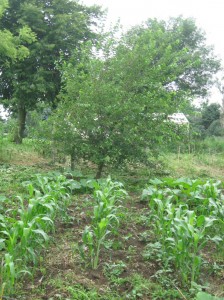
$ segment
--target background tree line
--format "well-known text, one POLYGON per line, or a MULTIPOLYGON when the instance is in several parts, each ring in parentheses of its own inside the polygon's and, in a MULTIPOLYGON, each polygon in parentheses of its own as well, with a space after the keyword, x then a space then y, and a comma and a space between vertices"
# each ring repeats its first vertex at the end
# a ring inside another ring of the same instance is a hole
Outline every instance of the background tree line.
MULTIPOLYGON (((80 159, 89 160, 98 166, 97 176, 99 177, 104 166, 109 164, 116 167, 126 163, 142 162, 147 163, 149 156, 156 156, 162 148, 178 139, 178 132, 171 123, 167 121, 168 115, 189 108, 192 100, 198 97, 205 97, 213 81, 213 75, 220 71, 221 65, 211 47, 207 46, 205 36, 192 19, 173 18, 166 22, 150 19, 143 25, 134 27, 117 39, 115 32, 102 33, 101 21, 105 15, 99 6, 87 7, 75 1, 57 0, 46 1, 40 0, 24 1, 10 0, 1 17, 1 28, 17 37, 22 27, 29 31, 30 40, 21 40, 21 45, 27 49, 27 56, 17 61, 11 57, 1 56, 1 74, 0 79, 1 101, 12 113, 13 118, 18 118, 14 138, 15 143, 21 143, 25 133, 27 114, 30 126, 28 131, 31 136, 49 141, 54 148, 71 157, 72 167, 80 159), (38 115, 36 122, 29 117, 38 115)), ((208 129, 210 120, 204 112, 201 121, 208 129)))

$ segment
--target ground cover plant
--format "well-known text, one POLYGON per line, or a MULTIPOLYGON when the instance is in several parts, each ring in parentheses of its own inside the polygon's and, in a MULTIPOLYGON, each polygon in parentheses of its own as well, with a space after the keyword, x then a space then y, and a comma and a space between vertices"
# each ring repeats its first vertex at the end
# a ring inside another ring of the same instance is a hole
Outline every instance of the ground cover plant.
POLYGON ((1 216, 1 260, 5 259, 1 269, 1 299, 12 298, 25 300, 64 299, 165 299, 200 299, 204 297, 211 299, 222 299, 223 293, 223 208, 222 181, 201 179, 171 178, 150 180, 146 170, 139 170, 139 181, 135 172, 125 169, 124 174, 120 173, 120 178, 125 180, 125 187, 118 181, 111 178, 96 180, 77 171, 51 171, 47 162, 40 170, 32 166, 19 166, 7 164, 2 164, 0 176, 2 191, 0 212, 1 216), (128 196, 124 189, 129 190, 128 196), (144 188, 143 199, 141 195, 144 188), (198 293, 201 289, 205 291, 198 293))

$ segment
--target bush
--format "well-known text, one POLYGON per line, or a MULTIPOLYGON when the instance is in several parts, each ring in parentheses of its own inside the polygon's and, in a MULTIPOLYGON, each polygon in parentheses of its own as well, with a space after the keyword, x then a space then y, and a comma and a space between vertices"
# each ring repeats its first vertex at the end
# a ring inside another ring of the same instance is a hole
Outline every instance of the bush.
POLYGON ((216 120, 212 122, 210 126, 209 126, 207 130, 207 134, 211 136, 224 136, 224 129, 221 124, 220 120, 216 120))

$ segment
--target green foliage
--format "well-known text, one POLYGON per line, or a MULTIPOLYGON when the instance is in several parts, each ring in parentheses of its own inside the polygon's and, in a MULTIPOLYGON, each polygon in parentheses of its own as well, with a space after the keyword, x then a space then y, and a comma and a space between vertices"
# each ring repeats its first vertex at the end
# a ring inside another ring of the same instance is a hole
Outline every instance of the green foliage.
POLYGON ((165 143, 162 145, 160 145, 160 151, 163 153, 174 151, 176 152, 178 147, 180 147, 183 149, 187 149, 187 147, 190 143, 191 142, 190 137, 191 139, 190 134, 191 129, 189 125, 190 124, 177 124, 173 122, 170 122, 169 126, 170 127, 166 129, 169 130, 169 131, 166 138, 164 136, 163 142, 165 143))
POLYGON ((115 283, 113 284, 119 283, 119 278, 121 274, 125 271, 127 267, 125 263, 123 261, 119 261, 117 262, 109 264, 110 263, 108 263, 104 265, 104 272, 105 276, 109 279, 111 283, 115 283))
MULTIPOLYGON (((0 38, 1 42, 0 49, 0 59, 4 59, 9 58, 12 60, 22 60, 26 58, 30 53, 27 47, 23 45, 24 41, 27 45, 32 43, 36 40, 36 36, 28 26, 24 26, 19 29, 19 36, 17 31, 16 35, 15 35, 9 30, 5 29, 0 31, 0 38)), ((9 8, 8 0, 2 0, 0 6, 0 17, 1 19, 4 15, 5 11, 9 8)))
POLYGON ((223 138, 224 134, 224 128, 223 128, 221 123, 219 119, 214 121, 210 124, 210 125, 207 130, 208 135, 215 136, 222 136, 223 138))
POLYGON ((216 297, 204 292, 199 292, 196 297, 196 300, 223 300, 224 298, 216 297))
POLYGON ((109 292, 102 295, 95 289, 87 289, 84 287, 80 285, 76 285, 74 286, 68 287, 68 291, 70 294, 72 298, 70 299, 75 300, 90 300, 88 299, 95 300, 101 300, 99 299, 105 300, 103 299, 112 300, 121 300, 120 296, 117 296, 115 293, 109 292))
POLYGON ((2 0, 0 6, 0 18, 1 18, 5 10, 8 6, 8 0, 2 0))
POLYGON ((127 194, 124 190, 122 184, 118 182, 113 182, 109 177, 105 182, 95 183, 94 198, 96 204, 94 207, 91 225, 86 227, 83 233, 82 238, 83 243, 80 247, 80 255, 87 265, 90 262, 92 268, 94 269, 98 268, 100 252, 106 238, 110 234, 115 232, 119 224, 119 220, 118 211, 119 207, 118 204, 127 194))
POLYGON ((209 105, 207 104, 205 104, 202 110, 202 123, 204 126, 207 130, 212 123, 220 118, 220 105, 215 103, 213 103, 209 105))
POLYGON ((3 146, 4 140, 3 142, 4 134, 4 124, 0 119, 0 153, 2 157, 3 151, 3 146))
POLYGON ((206 137, 206 130, 202 122, 201 114, 197 114, 199 115, 189 117, 190 125, 190 139, 192 143, 196 142, 198 143, 206 137))
MULTIPOLYGON (((71 201, 71 199, 68 193, 81 188, 81 183, 78 187, 75 181, 66 179, 66 177, 60 174, 53 173, 46 176, 36 175, 31 181, 27 181, 22 184, 26 187, 28 193, 26 201, 22 196, 17 196, 17 203, 16 207, 8 209, 4 208, 0 210, 0 247, 4 254, 1 269, 1 277, 2 290, 4 289, 6 293, 12 292, 16 283, 21 276, 28 274, 31 276, 35 269, 30 267, 30 261, 35 268, 38 262, 38 255, 41 249, 46 246, 49 240, 49 233, 55 230, 54 224, 56 217, 67 218, 66 210, 71 201), (2 211, 6 212, 3 216, 2 211)), ((7 198, 0 200, 7 205, 7 198)))
MULTIPOLYGON (((219 104, 213 103, 209 105, 207 101, 199 108, 193 108, 192 106, 192 111, 189 112, 188 118, 190 122, 189 135, 189 142, 187 146, 190 144, 191 146, 195 145, 194 147, 198 149, 201 143, 202 144, 203 144, 203 140, 207 138, 209 136, 223 136, 223 130, 220 119, 221 113, 221 109, 219 104)), ((188 151, 187 147, 181 147, 187 151, 188 151)))
POLYGON ((93 45, 88 43, 82 47, 81 51, 76 51, 72 59, 61 67, 64 84, 60 96, 63 100, 57 111, 48 122, 43 122, 43 127, 49 127, 49 136, 54 142, 57 147, 77 160, 81 157, 90 160, 99 166, 99 173, 105 164, 116 166, 129 162, 142 162, 147 163, 148 153, 155 155, 161 146, 171 142, 176 135, 170 122, 164 122, 168 115, 180 109, 184 103, 196 95, 204 95, 210 83, 211 76, 219 69, 219 63, 205 44, 203 35, 192 20, 177 18, 166 23, 153 20, 149 20, 144 27, 135 28, 123 36, 118 43, 111 35, 101 42, 93 49, 93 45), (201 72, 205 75, 201 77, 201 72))
POLYGON ((0 31, 0 37, 1 41, 3 41, 0 46, 0 57, 6 59, 4 58, 9 58, 13 61, 21 61, 28 57, 30 53, 27 47, 20 45, 25 42, 27 43, 31 43, 35 41, 36 37, 35 35, 27 25, 20 30, 19 37, 14 36, 9 30, 0 31))
MULTIPOLYGON (((27 1, 8 0, 9 4, 6 8, 5 12, 0 22, 2 30, 1 34, 7 35, 6 39, 0 38, 5 41, 1 46, 0 51, 5 44, 11 51, 12 36, 19 34, 18 39, 22 42, 17 52, 23 60, 13 62, 9 64, 2 57, 1 62, 0 91, 3 104, 16 114, 19 128, 16 134, 15 141, 19 144, 24 136, 26 113, 31 110, 35 109, 38 102, 43 101, 50 103, 54 102, 54 108, 56 105, 56 97, 60 89, 61 81, 61 76, 55 65, 61 54, 63 54, 66 61, 74 49, 78 47, 84 41, 93 39, 97 36, 93 29, 102 13, 98 6, 88 7, 88 8, 75 1, 62 0, 58 1, 27 1), (35 43, 29 44, 35 39, 35 43)), ((9 55, 15 56, 14 52, 9 55)))
POLYGON ((211 136, 210 137, 206 137, 203 141, 199 141, 195 146, 196 153, 201 153, 218 154, 222 154, 224 150, 224 141, 223 137, 219 137, 211 136))
POLYGON ((157 240, 156 244, 149 244, 145 255, 148 257, 155 255, 164 263, 165 268, 172 266, 181 274, 183 285, 190 287, 199 279, 200 271, 203 261, 201 252, 208 242, 218 244, 222 242, 223 237, 222 233, 223 229, 224 203, 221 182, 213 182, 180 178, 177 180, 169 179, 161 180, 157 179, 149 181, 152 185, 143 191, 142 198, 149 200, 150 214, 149 222, 153 222, 152 223, 157 240))
MULTIPOLYGON (((181 104, 178 99, 185 100, 191 95, 202 95, 206 93, 206 89, 211 82, 211 73, 216 72, 219 67, 219 62, 214 57, 212 53, 205 44, 205 36, 203 32, 197 28, 195 22, 191 19, 184 19, 180 17, 171 19, 167 22, 148 19, 144 29, 139 26, 130 31, 125 37, 123 46, 120 51, 122 55, 126 50, 125 60, 127 57, 132 58, 132 62, 129 66, 126 75, 127 83, 131 84, 130 78, 134 77, 137 81, 133 86, 140 92, 144 92, 149 96, 152 92, 155 96, 159 92, 166 100, 165 106, 169 114, 169 105, 173 106, 175 101, 178 109, 181 104), (143 68, 145 61, 148 68, 143 68), (134 67, 135 74, 130 69, 134 67), (209 56, 207 51, 209 51, 212 57, 209 56), (203 72, 203 78, 199 75, 203 72), (161 73, 158 78, 158 71, 161 73), (170 97, 167 97, 167 92, 170 97), (205 74, 207 69, 208 73, 205 74)), ((157 98, 157 101, 162 101, 162 99, 157 98)))
POLYGON ((140 274, 134 273, 133 275, 128 277, 129 278, 125 278, 125 281, 131 285, 131 289, 130 290, 125 297, 127 298, 125 299, 148 299, 163 300, 161 299, 168 300, 173 300, 177 299, 178 300, 180 299, 180 295, 178 291, 172 288, 168 288, 164 289, 162 286, 162 280, 160 280, 160 284, 157 284, 144 277, 140 274))

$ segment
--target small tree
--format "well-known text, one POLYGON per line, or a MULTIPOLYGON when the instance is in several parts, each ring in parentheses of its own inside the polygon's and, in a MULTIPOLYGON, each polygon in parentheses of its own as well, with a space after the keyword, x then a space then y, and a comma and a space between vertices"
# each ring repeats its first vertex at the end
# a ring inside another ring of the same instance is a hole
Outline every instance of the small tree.
POLYGON ((212 123, 220 118, 220 105, 215 103, 213 103, 209 105, 207 104, 205 104, 202 110, 202 123, 204 126, 207 130, 212 123))
POLYGON ((205 46, 203 35, 197 28, 192 20, 185 20, 178 18, 167 23, 149 19, 145 27, 136 28, 126 34, 117 45, 112 37, 102 42, 97 53, 96 47, 93 52, 91 45, 84 48, 81 54, 76 52, 74 58, 68 64, 64 64, 62 71, 64 83, 60 96, 63 100, 57 111, 51 118, 52 138, 63 146, 72 157, 88 159, 98 165, 97 178, 101 175, 102 169, 106 163, 117 166, 127 162, 142 162, 147 163, 147 153, 155 153, 173 134, 168 122, 164 122, 168 115, 178 111, 186 100, 190 100, 194 96, 204 95, 211 82, 212 75, 219 69, 219 62, 212 55, 212 51, 205 46), (79 64, 72 63, 78 60, 79 64))
POLYGON ((217 136, 224 136, 224 129, 221 123, 220 119, 216 119, 218 120, 213 121, 209 127, 208 127, 207 131, 208 135, 217 136))

